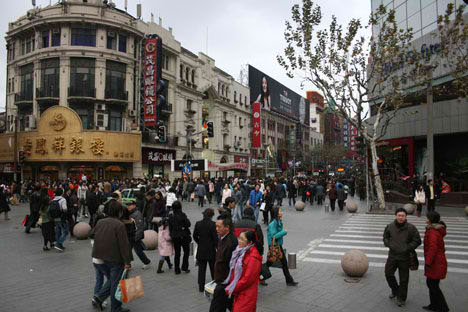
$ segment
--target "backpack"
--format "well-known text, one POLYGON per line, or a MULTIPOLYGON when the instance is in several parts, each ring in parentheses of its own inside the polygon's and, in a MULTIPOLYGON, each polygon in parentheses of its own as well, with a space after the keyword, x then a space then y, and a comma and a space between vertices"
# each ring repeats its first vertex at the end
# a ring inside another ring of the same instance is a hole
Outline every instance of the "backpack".
POLYGON ((60 218, 62 217, 63 213, 58 200, 51 200, 48 207, 48 214, 51 218, 55 219, 60 218))

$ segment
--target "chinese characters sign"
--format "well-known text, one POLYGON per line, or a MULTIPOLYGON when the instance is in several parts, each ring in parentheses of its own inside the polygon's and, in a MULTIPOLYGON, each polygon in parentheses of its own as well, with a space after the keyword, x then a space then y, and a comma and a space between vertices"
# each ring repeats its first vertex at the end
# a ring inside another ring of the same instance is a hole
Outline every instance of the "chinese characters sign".
POLYGON ((254 102, 252 106, 252 110, 253 114, 252 119, 252 132, 253 130, 252 137, 252 147, 255 148, 260 148, 261 146, 261 129, 260 122, 261 124, 260 111, 260 103, 258 102, 254 102))
POLYGON ((159 73, 158 66, 158 61, 159 57, 158 52, 158 47, 160 44, 160 39, 153 38, 151 39, 147 39, 145 43, 144 75, 144 122, 145 126, 157 126, 157 83, 160 78, 158 74, 159 73))

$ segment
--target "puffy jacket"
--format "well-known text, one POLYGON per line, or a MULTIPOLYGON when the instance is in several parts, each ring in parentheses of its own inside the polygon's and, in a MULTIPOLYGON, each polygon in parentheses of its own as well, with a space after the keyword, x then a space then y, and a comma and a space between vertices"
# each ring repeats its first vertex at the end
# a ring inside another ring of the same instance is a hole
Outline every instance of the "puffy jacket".
POLYGON ((414 250, 421 244, 421 240, 420 235, 416 227, 412 224, 405 222, 400 225, 396 219, 395 221, 387 225, 384 231, 383 240, 385 246, 389 248, 388 256, 400 260, 407 260, 409 256, 409 251, 414 250))
POLYGON ((145 229, 143 216, 141 212, 136 208, 134 210, 130 211, 130 218, 134 219, 135 221, 136 232, 135 233, 135 241, 138 242, 138 241, 143 239, 144 237, 144 231, 145 229))
POLYGON ((268 245, 269 246, 271 246, 273 238, 274 237, 277 245, 283 245, 283 236, 287 235, 287 231, 285 230, 284 230, 282 221, 277 219, 273 219, 269 224, 267 229, 268 245))
POLYGON ((162 256, 172 256, 174 255, 174 251, 173 242, 172 244, 169 228, 169 226, 165 226, 161 225, 159 228, 158 235, 158 247, 159 255, 162 256))
POLYGON ((425 276, 432 279, 438 280, 445 279, 447 272, 447 260, 445 254, 445 250, 444 237, 446 234, 446 225, 442 222, 440 223, 432 224, 427 226, 424 238, 424 247, 425 269, 425 276))
POLYGON ((253 216, 249 216, 245 215, 241 220, 237 221, 234 225, 234 236, 239 237, 242 232, 246 231, 250 231, 254 232, 256 236, 256 240, 255 245, 260 255, 263 255, 264 245, 264 238, 261 226, 255 221, 255 217, 253 216))
POLYGON ((204 197, 206 194, 206 190, 203 184, 197 184, 197 186, 195 188, 195 192, 196 192, 198 197, 204 197))
POLYGON ((251 247, 244 256, 242 266, 242 274, 235 287, 233 293, 233 312, 251 312, 256 311, 256 307, 258 294, 258 285, 262 262, 262 258, 256 248, 251 247))
POLYGON ((258 202, 261 202, 263 194, 262 193, 260 190, 258 192, 254 190, 253 190, 250 192, 249 203, 255 210, 255 206, 256 207, 258 202))

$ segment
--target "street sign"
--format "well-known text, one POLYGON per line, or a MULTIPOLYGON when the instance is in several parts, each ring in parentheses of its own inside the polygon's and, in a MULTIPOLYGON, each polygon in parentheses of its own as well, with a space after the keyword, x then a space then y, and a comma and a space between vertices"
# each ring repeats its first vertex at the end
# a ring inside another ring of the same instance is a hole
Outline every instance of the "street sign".
MULTIPOLYGON (((207 171, 208 169, 208 160, 206 159, 201 159, 199 160, 190 160, 190 171, 207 171)), ((171 171, 174 172, 184 172, 184 169, 187 164, 187 160, 171 160, 171 171)))
POLYGON ((191 168, 189 164, 188 164, 184 166, 183 172, 186 174, 190 174, 191 170, 191 168))

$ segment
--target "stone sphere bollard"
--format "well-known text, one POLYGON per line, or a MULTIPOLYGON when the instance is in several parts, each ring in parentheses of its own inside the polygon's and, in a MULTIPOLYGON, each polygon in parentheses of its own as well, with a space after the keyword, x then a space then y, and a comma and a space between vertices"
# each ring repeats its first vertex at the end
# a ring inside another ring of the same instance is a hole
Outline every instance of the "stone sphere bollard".
POLYGON ((468 217, 468 206, 466 206, 465 209, 465 213, 468 217))
POLYGON ((145 232, 144 230, 144 235, 143 242, 146 246, 148 250, 154 250, 158 248, 158 234, 156 231, 152 230, 146 230, 145 232))
POLYGON ((73 235, 78 239, 83 240, 87 239, 91 230, 91 226, 87 223, 83 222, 78 222, 73 228, 73 235))
POLYGON ((356 213, 358 209, 358 206, 356 202, 348 201, 346 203, 346 208, 349 214, 350 213, 356 213))
POLYGON ((356 249, 352 249, 344 254, 341 260, 341 265, 343 270, 348 276, 353 277, 361 277, 367 272, 369 265, 368 257, 360 250, 356 249))
POLYGON ((296 211, 303 211, 305 207, 305 203, 301 201, 297 201, 295 205, 296 211))
POLYGON ((407 213, 407 214, 412 215, 414 213, 415 209, 415 205, 410 203, 406 203, 408 204, 405 204, 403 208, 404 208, 407 213))

